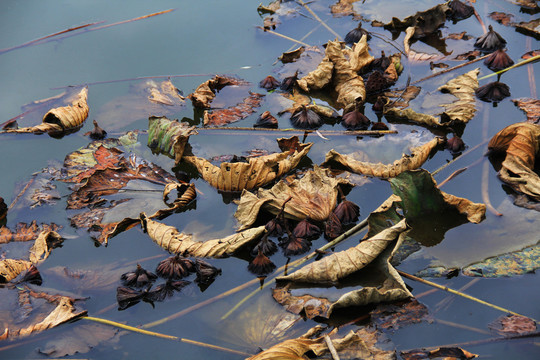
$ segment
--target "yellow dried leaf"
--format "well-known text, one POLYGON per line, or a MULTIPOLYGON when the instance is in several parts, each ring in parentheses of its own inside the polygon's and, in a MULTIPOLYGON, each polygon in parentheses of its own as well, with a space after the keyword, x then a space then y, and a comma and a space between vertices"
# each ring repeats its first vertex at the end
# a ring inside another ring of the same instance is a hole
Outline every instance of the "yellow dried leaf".
POLYGON ((297 80, 298 86, 303 90, 307 92, 314 90, 319 90, 323 88, 331 82, 332 76, 332 71, 334 66, 332 62, 331 62, 326 55, 316 69, 312 71, 305 76, 297 80))
POLYGON ((397 160, 392 164, 387 165, 380 163, 375 164, 373 163, 358 161, 349 156, 340 154, 334 150, 330 150, 327 154, 324 161, 323 166, 327 166, 335 162, 347 168, 354 173, 383 178, 392 178, 405 171, 419 168, 426 161, 433 150, 444 142, 444 139, 437 137, 429 142, 419 147, 411 148, 411 155, 404 154, 401 159, 397 160))
POLYGON ((36 264, 43 262, 50 254, 52 249, 49 245, 49 241, 58 241, 63 238, 57 233, 53 231, 42 231, 37 238, 34 243, 30 250, 29 258, 31 263, 36 264))
POLYGON ((243 247, 250 244, 259 239, 261 235, 266 231, 264 226, 250 229, 243 232, 237 233, 222 239, 215 239, 202 242, 194 241, 191 235, 181 233, 174 227, 166 225, 150 219, 142 212, 141 219, 143 227, 153 241, 166 250, 174 254, 181 254, 200 257, 206 257, 221 258, 231 256, 243 247))
POLYGON ((285 200, 292 197, 285 205, 284 211, 285 217, 296 221, 300 221, 308 217, 313 220, 321 222, 327 219, 334 209, 337 203, 338 190, 337 187, 341 184, 351 185, 347 180, 340 178, 335 178, 330 176, 328 170, 315 166, 313 170, 308 171, 301 179, 295 180, 291 183, 282 180, 275 185, 269 190, 259 189, 256 195, 248 191, 244 191, 238 203, 238 207, 235 216, 241 224, 240 230, 246 229, 255 222, 260 211, 265 210, 275 215, 280 211, 285 200))
POLYGON ((200 108, 210 108, 210 102, 215 98, 217 91, 221 90, 224 87, 230 85, 248 85, 249 83, 239 79, 231 77, 225 76, 216 75, 215 77, 201 84, 197 88, 192 94, 188 95, 188 97, 192 102, 195 107, 200 108))
POLYGON ((496 134, 489 142, 488 147, 493 153, 505 153, 504 161, 502 163, 502 167, 499 172, 500 179, 509 185, 515 190, 526 195, 540 202, 540 176, 534 171, 537 156, 540 152, 540 125, 527 122, 522 122, 508 126, 496 134))
POLYGON ((288 139, 282 138, 277 140, 283 152, 268 155, 255 158, 249 158, 247 162, 230 163, 228 162, 221 163, 220 167, 211 164, 208 160, 194 156, 184 156, 182 160, 195 166, 203 178, 211 185, 221 191, 235 192, 254 189, 269 183, 288 172, 297 166, 300 161, 310 150, 312 143, 299 143, 298 138, 295 136, 288 139))
POLYGON ((356 43, 352 46, 351 50, 343 50, 346 55, 348 55, 349 59, 350 66, 353 71, 358 72, 373 61, 374 57, 369 54, 367 40, 367 36, 363 35, 361 39, 356 43))
POLYGON ((31 262, 23 260, 5 259, 0 261, 0 283, 5 283, 10 281, 16 277, 22 272, 26 270, 32 266, 31 262))

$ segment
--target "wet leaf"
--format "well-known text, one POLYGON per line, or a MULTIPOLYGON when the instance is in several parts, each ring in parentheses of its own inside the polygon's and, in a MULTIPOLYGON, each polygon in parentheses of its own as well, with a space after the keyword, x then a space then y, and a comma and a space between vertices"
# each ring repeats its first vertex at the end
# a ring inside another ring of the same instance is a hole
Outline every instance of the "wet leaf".
POLYGON ((520 99, 513 99, 512 102, 519 108, 526 113, 527 117, 527 121, 533 123, 538 123, 540 120, 540 99, 524 98, 520 99))
POLYGON ((540 125, 523 122, 510 125, 497 133, 490 141, 487 148, 495 155, 502 155, 504 159, 501 165, 502 166, 498 173, 499 178, 518 192, 525 194, 536 201, 540 201, 540 177, 534 170, 536 157, 540 147, 540 125))
POLYGON ((11 230, 4 226, 0 228, 0 244, 7 243, 13 241, 15 242, 22 241, 20 242, 29 241, 36 239, 41 232, 48 231, 56 231, 61 229, 63 227, 53 223, 49 224, 40 224, 39 227, 34 219, 30 224, 22 223, 17 223, 15 230, 11 230))
POLYGON ((188 141, 190 136, 198 134, 195 127, 183 122, 179 122, 176 120, 171 121, 165 117, 158 117, 152 116, 149 118, 148 139, 148 146, 152 151, 165 154, 174 159, 177 165, 180 161, 184 152, 184 148, 188 141))
POLYGON ((332 78, 332 72, 334 65, 332 61, 331 61, 326 55, 316 69, 312 71, 305 76, 297 80, 298 86, 303 90, 307 92, 315 90, 319 90, 323 88, 329 84, 332 78))
POLYGON ((53 248, 57 247, 61 244, 63 240, 61 236, 57 233, 53 231, 42 231, 37 238, 34 243, 30 250, 29 259, 33 264, 38 264, 44 261, 50 254, 53 248))
POLYGON ((227 76, 217 75, 214 78, 210 79, 198 86, 196 90, 192 93, 187 96, 192 102, 194 107, 199 108, 210 108, 210 104, 212 100, 216 97, 217 92, 222 89, 226 86, 237 85, 235 86, 245 85, 249 85, 249 82, 236 78, 227 76))
POLYGON ((210 163, 208 160, 194 156, 184 156, 182 160, 196 167, 202 177, 214 187, 222 191, 235 192, 254 189, 267 184, 279 177, 285 174, 297 166, 300 161, 310 150, 312 143, 300 143, 297 136, 288 139, 284 138, 277 139, 278 144, 283 152, 248 159, 248 162, 238 162, 234 163, 224 162, 218 167, 210 163))
POLYGON ((509 314, 498 318, 487 326, 492 330, 503 336, 511 336, 522 335, 530 333, 535 332, 537 328, 535 321, 527 317, 509 314))
POLYGON ((409 106, 409 102, 417 97, 421 93, 421 88, 416 86, 408 86, 402 91, 389 91, 384 93, 384 96, 390 99, 389 104, 385 106, 396 108, 405 108, 409 106))
POLYGON ((15 278, 24 271, 28 270, 32 266, 31 262, 23 260, 5 259, 0 261, 0 283, 5 283, 9 282, 15 278))
POLYGON ((400 160, 396 160, 393 164, 386 165, 381 163, 376 164, 358 161, 349 156, 340 154, 334 150, 330 150, 326 155, 323 166, 330 166, 336 163, 355 173, 360 174, 384 178, 392 178, 407 170, 412 170, 421 167, 435 149, 445 141, 439 137, 431 139, 431 141, 419 147, 411 148, 411 155, 404 154, 400 160))
POLYGON ((221 126, 241 120, 254 113, 261 103, 264 95, 256 93, 250 92, 248 97, 245 98, 243 102, 229 108, 209 111, 204 111, 204 126, 221 126))
POLYGON ((308 319, 312 319, 318 317, 329 318, 328 311, 330 309, 331 303, 327 298, 320 298, 309 295, 297 296, 293 296, 287 288, 275 288, 272 292, 273 298, 288 311, 292 313, 304 316, 308 319))
POLYGON ((355 19, 360 19, 363 17, 360 15, 355 13, 353 6, 353 4, 360 0, 338 0, 335 4, 331 5, 331 13, 335 16, 344 16, 353 15, 354 20, 355 19))
POLYGON ((488 278, 492 278, 512 276, 516 276, 535 272, 536 269, 540 268, 540 245, 534 245, 518 251, 503 254, 493 257, 487 258, 486 260, 468 265, 462 269, 464 275, 469 276, 479 276, 488 278))
POLYGON ((472 359, 478 357, 478 355, 469 352, 463 349, 456 347, 445 347, 432 350, 426 350, 422 349, 412 350, 405 352, 400 352, 401 357, 405 360, 410 360, 433 359, 437 358, 454 359, 463 359, 467 360, 472 359))
POLYGON ((96 116, 96 120, 109 131, 119 130, 135 121, 147 118, 150 116, 165 116, 172 115, 176 113, 185 106, 185 100, 179 89, 174 86, 170 80, 159 82, 149 80, 137 84, 130 87, 129 94, 113 99, 101 107, 96 116), (123 121, 117 121, 120 117, 123 121))
POLYGON ((409 62, 414 63, 432 61, 436 61, 440 60, 444 58, 444 56, 439 54, 434 54, 420 53, 415 51, 410 48, 410 44, 417 30, 415 27, 409 27, 405 30, 404 45, 404 51, 408 58, 409 62))
POLYGON ((488 16, 492 19, 503 25, 507 26, 512 24, 512 19, 514 15, 501 12, 491 12, 488 16))
POLYGON ((43 349, 38 349, 39 353, 43 354, 49 357, 53 357, 58 358, 67 356, 71 356, 77 353, 82 354, 88 353, 92 349, 99 345, 105 346, 118 343, 120 335, 119 330, 113 327, 100 324, 81 324, 74 327, 60 337, 54 339, 46 343, 43 349))
POLYGON ((410 27, 414 27, 414 32, 413 34, 414 38, 421 38, 433 33, 443 26, 446 21, 447 16, 451 11, 447 3, 443 3, 424 11, 418 12, 414 15, 407 17, 402 20, 394 17, 390 22, 384 25, 385 29, 395 32, 400 32, 410 27))
POLYGON ((284 180, 280 181, 269 190, 259 189, 256 195, 246 190, 242 193, 235 216, 241 225, 240 230, 245 229, 254 224, 261 211, 269 212, 275 215, 279 213, 285 200, 292 197, 285 205, 284 212, 285 217, 296 221, 300 221, 309 217, 312 221, 321 222, 327 219, 337 205, 338 185, 350 185, 347 180, 331 177, 327 170, 315 166, 314 170, 309 170, 301 179, 297 179, 289 183, 284 180))
POLYGON ((426 321, 427 322, 432 322, 432 319, 426 306, 420 303, 415 298, 403 304, 380 304, 372 311, 370 313, 372 323, 376 325, 377 329, 390 330, 394 331, 406 326, 426 321))
POLYGON ((300 55, 306 50, 305 46, 301 46, 291 51, 282 53, 282 54, 278 59, 283 63, 288 63, 293 62, 300 58, 300 55))
POLYGON ((150 219, 143 213, 141 216, 141 221, 145 230, 151 239, 164 249, 173 254, 181 254, 185 256, 208 257, 221 258, 231 256, 244 247, 255 243, 265 231, 264 225, 234 234, 225 238, 202 241, 193 240, 192 235, 181 233, 174 227, 166 225, 150 219))
POLYGON ((476 104, 475 91, 478 87, 478 82, 477 77, 480 69, 476 69, 455 78, 437 89, 444 93, 449 93, 455 96, 457 99, 451 103, 439 105, 444 108, 444 112, 440 113, 440 121, 435 115, 424 114, 418 113, 410 108, 403 110, 395 108, 385 109, 385 115, 389 117, 395 117, 399 119, 406 119, 410 121, 429 126, 437 127, 444 126, 452 126, 455 124, 465 124, 473 118, 476 112, 476 104))
POLYGON ((64 100, 69 105, 56 108, 49 110, 44 116, 41 124, 34 126, 15 129, 5 129, 4 132, 17 133, 47 133, 52 136, 61 136, 76 131, 82 126, 88 115, 89 109, 87 102, 88 89, 85 86, 79 93, 64 100))
POLYGON ((413 228, 408 235, 412 238, 426 246, 432 246, 439 243, 444 237, 446 231, 467 222, 478 223, 485 219, 486 205, 474 203, 466 199, 454 196, 443 192, 438 189, 431 175, 425 169, 405 172, 390 180, 394 194, 401 198, 401 203, 407 223, 413 228))
POLYGON ((540 39, 540 19, 535 19, 527 22, 521 22, 513 25, 517 30, 526 34, 526 35, 530 35, 536 38, 537 40, 540 39))
MULTIPOLYGON (((389 360, 395 358, 395 352, 382 350, 375 345, 379 339, 379 333, 371 329, 362 328, 353 333, 352 329, 348 334, 341 338, 336 338, 336 332, 335 331, 330 334, 330 341, 340 357, 352 359, 357 358, 363 359, 374 358, 382 360, 389 360)), ((321 330, 314 328, 304 335, 295 339, 286 340, 258 354, 247 359, 250 360, 264 360, 269 359, 295 360, 306 359, 306 353, 312 352, 318 357, 330 352, 325 341, 325 335, 312 339, 313 336, 321 330)))

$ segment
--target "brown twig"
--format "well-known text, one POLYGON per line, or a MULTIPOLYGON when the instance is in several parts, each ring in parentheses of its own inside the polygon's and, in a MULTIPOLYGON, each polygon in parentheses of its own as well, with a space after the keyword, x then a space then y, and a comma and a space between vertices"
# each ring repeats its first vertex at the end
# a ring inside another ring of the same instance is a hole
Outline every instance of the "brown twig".
POLYGON ((99 21, 101 22, 96 22, 82 25, 75 27, 66 29, 37 39, 12 47, 8 48, 0 49, 0 55, 7 52, 28 46, 37 44, 47 39, 63 34, 88 27, 94 25, 103 23, 105 21, 99 21))
POLYGON ((271 30, 266 29, 260 26, 257 26, 255 27, 265 32, 294 42, 304 46, 309 47, 310 45, 298 40, 292 38, 282 34, 275 32, 271 30))
POLYGON ((334 346, 332 341, 328 335, 325 335, 324 338, 326 344, 333 359, 334 360, 340 360, 340 358, 334 346))
MULTIPOLYGON (((302 135, 311 133, 315 133, 318 131, 316 130, 302 130, 291 128, 280 129, 268 128, 261 128, 239 127, 201 127, 195 129, 199 132, 207 130, 214 131, 218 130, 222 130, 226 132, 231 131, 248 131, 271 132, 286 132, 297 133, 298 135, 302 135)), ((389 134, 397 134, 398 132, 394 130, 360 130, 346 131, 322 130, 318 130, 320 134, 327 136, 359 135, 360 136, 377 136, 389 134)))
POLYGON ((36 178, 36 175, 34 175, 28 182, 8 207, 8 210, 12 209, 13 207, 23 195, 24 195, 28 188, 32 185, 36 178))
POLYGON ((474 7, 474 14, 475 16, 482 28, 484 33, 487 33, 487 29, 479 14, 478 13, 474 7))

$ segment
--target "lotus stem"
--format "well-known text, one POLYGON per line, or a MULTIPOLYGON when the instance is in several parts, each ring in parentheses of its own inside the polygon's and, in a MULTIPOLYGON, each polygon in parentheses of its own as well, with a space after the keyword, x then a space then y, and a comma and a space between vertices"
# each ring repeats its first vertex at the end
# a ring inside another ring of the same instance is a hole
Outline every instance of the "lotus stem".
POLYGON ((255 27, 265 32, 288 40, 299 44, 304 46, 309 47, 310 45, 298 40, 292 38, 282 34, 276 32, 271 30, 266 29, 260 26, 257 26, 255 27))
MULTIPOLYGON (((515 312, 493 304, 472 296, 447 287, 438 284, 415 276, 404 272, 399 270, 397 270, 400 275, 407 278, 424 284, 430 286, 449 292, 453 294, 458 295, 481 304, 487 306, 505 313, 507 313, 518 316, 528 317, 515 312)), ((534 321, 537 322, 537 320, 527 317, 534 321)))
MULTIPOLYGON (((485 59, 491 55, 492 54, 488 54, 475 59, 474 59, 462 64, 454 66, 425 77, 419 80, 413 82, 411 85, 414 85, 419 83, 430 79, 440 75, 445 74, 452 71, 466 66, 479 61, 485 59)), ((480 80, 484 78, 482 78, 477 79, 480 80)), ((491 76, 494 74, 490 75, 491 76)))

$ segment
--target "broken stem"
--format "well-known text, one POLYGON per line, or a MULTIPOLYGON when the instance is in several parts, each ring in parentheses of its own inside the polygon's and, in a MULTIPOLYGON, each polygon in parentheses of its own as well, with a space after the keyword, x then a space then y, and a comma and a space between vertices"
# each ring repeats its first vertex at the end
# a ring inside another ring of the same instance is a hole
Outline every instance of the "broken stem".
POLYGON ((271 30, 266 29, 260 26, 256 26, 256 27, 264 32, 269 33, 282 38, 286 39, 304 46, 309 47, 310 45, 298 40, 292 38, 282 34, 275 32, 271 30))
POLYGON ((223 347, 188 339, 182 338, 175 336, 154 332, 131 326, 127 325, 117 322, 101 318, 93 317, 89 316, 85 316, 80 319, 88 320, 116 327, 126 330, 135 332, 146 335, 153 336, 165 339, 178 341, 216 350, 240 355, 245 356, 252 356, 252 354, 247 353, 223 347))
MULTIPOLYGON (((414 85, 424 81, 435 77, 452 71, 466 66, 479 61, 485 59, 491 55, 492 54, 488 54, 481 57, 474 59, 462 64, 452 67, 446 69, 433 74, 416 81, 415 81, 410 85, 414 85)), ((480 80, 484 78, 481 78, 477 80, 480 80)))
MULTIPOLYGON (((235 130, 240 131, 252 131, 275 132, 292 132, 301 135, 318 132, 315 130, 302 130, 291 128, 282 129, 266 128, 235 127, 203 127, 195 129, 198 131, 212 130, 233 131, 235 130)), ((319 130, 317 131, 323 135, 334 136, 350 135, 369 136, 376 136, 388 134, 397 134, 398 132, 394 130, 361 130, 345 131, 323 130, 319 130)))
MULTIPOLYGON (((525 316, 512 311, 490 303, 475 297, 471 296, 450 288, 438 284, 415 276, 404 272, 399 270, 397 270, 400 275, 409 279, 420 282, 426 285, 430 286, 449 292, 453 294, 458 295, 486 306, 490 307, 505 313, 509 313, 515 315, 524 317, 525 316)), ((531 320, 537 322, 536 320, 531 318, 531 320)))
POLYGON ((334 346, 332 341, 328 335, 324 335, 324 339, 331 354, 333 360, 340 360, 340 358, 334 346))
POLYGON ((303 6, 312 16, 328 30, 341 41, 341 38, 337 32, 336 32, 331 28, 315 13, 308 7, 308 5, 301 0, 296 0, 299 4, 303 6))

